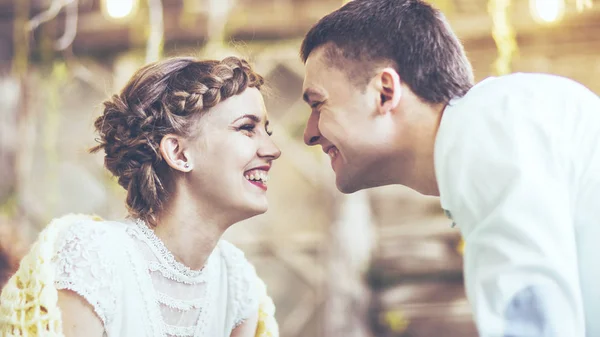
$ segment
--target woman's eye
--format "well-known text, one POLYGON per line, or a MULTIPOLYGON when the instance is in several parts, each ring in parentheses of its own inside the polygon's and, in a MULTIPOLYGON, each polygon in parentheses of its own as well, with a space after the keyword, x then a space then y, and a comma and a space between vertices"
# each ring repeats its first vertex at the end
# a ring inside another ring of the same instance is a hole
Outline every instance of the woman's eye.
MULTIPOLYGON (((242 132, 249 135, 252 135, 257 132, 256 131, 257 125, 255 124, 244 124, 237 129, 242 132)), ((272 134, 272 132, 268 126, 265 126, 265 131, 270 137, 272 134)))
POLYGON ((253 124, 243 124, 239 129, 239 130, 244 131, 248 133, 253 133, 255 130, 255 125, 253 124))

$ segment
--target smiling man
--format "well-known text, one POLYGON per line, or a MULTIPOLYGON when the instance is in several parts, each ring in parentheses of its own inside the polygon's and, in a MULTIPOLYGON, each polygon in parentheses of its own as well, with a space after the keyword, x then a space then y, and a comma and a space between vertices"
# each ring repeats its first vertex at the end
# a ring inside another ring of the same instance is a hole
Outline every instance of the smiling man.
POLYGON ((439 11, 421 0, 354 0, 323 18, 307 33, 301 48, 301 56, 306 65, 303 96, 311 109, 304 136, 307 146, 320 145, 330 158, 338 189, 345 193, 383 185, 400 184, 427 195, 440 196, 442 207, 459 228, 466 242, 464 271, 467 295, 481 336, 543 337, 600 337, 600 306, 600 265, 593 260, 600 252, 600 169, 600 99, 582 85, 562 77, 539 74, 517 74, 487 79, 474 86, 472 69, 460 43, 439 11))

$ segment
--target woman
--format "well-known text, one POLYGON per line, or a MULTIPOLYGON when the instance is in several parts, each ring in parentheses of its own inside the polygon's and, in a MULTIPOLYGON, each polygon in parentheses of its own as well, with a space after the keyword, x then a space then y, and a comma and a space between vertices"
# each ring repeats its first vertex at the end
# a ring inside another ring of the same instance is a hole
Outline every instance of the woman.
MULTIPOLYGON (((268 206, 266 194, 269 169, 281 153, 271 139, 264 102, 260 90, 264 79, 252 70, 246 61, 232 57, 220 61, 205 61, 179 57, 148 65, 139 70, 120 93, 104 103, 104 111, 94 124, 100 136, 99 144, 92 151, 105 151, 105 165, 127 191, 128 220, 123 222, 101 221, 74 215, 49 225, 55 231, 45 230, 32 250, 43 257, 44 241, 54 241, 51 262, 36 270, 49 269, 53 275, 62 330, 65 337, 78 336, 255 336, 259 314, 260 281, 251 265, 236 247, 220 239, 225 230, 234 223, 265 212, 268 206)), ((37 316, 51 316, 46 306, 38 305, 37 316)), ((24 288, 17 273, 14 289, 24 288)), ((40 295, 36 297, 51 303, 50 296, 40 295)))

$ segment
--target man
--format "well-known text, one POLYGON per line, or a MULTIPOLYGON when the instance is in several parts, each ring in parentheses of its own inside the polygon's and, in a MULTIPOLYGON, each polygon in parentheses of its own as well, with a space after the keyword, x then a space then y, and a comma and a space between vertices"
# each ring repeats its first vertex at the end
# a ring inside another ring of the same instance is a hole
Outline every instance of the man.
POLYGON ((330 157, 338 189, 345 193, 382 185, 401 184, 427 195, 440 196, 442 207, 460 230, 466 244, 464 267, 466 290, 480 336, 600 337, 600 263, 594 260, 600 253, 600 147, 600 99, 580 84, 556 76, 537 74, 516 74, 488 79, 474 86, 471 67, 460 44, 441 13, 422 0, 354 0, 323 18, 307 33, 301 48, 301 57, 305 63, 304 98, 312 110, 304 133, 307 145, 320 145, 330 157))

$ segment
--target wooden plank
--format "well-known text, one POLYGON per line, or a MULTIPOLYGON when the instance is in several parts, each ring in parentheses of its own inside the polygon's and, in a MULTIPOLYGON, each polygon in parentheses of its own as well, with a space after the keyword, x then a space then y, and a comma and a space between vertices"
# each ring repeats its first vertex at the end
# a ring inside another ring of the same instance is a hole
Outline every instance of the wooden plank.
MULTIPOLYGON (((227 36, 236 40, 257 41, 301 38, 319 18, 337 8, 342 3, 338 0, 326 1, 289 1, 289 5, 277 5, 271 1, 244 1, 237 4, 233 9, 226 27, 227 36)), ((137 37, 147 22, 145 14, 140 12, 138 17, 128 21, 118 21, 106 19, 96 7, 81 7, 78 30, 74 45, 75 53, 97 54, 102 53, 114 53, 143 45, 143 38, 137 37)), ((549 37, 548 45, 568 44, 580 37, 589 40, 598 39, 598 22, 600 22, 600 5, 581 13, 570 12, 564 20, 553 28, 540 25, 533 21, 526 5, 515 3, 511 19, 521 45, 527 45, 539 35, 549 37)), ((165 6, 165 45, 168 49, 189 46, 200 48, 204 43, 207 32, 205 11, 190 14, 188 24, 183 25, 180 19, 181 3, 169 1, 165 6)), ((491 35, 491 20, 486 10, 475 12, 450 12, 446 14, 456 33, 466 45, 468 50, 472 48, 495 48, 491 35)), ((0 39, 12 40, 12 28, 14 16, 12 3, 0 17, 0 26, 8 28, 0 31, 0 39)), ((58 17, 58 26, 62 27, 63 14, 58 17)), ((34 45, 32 51, 37 52, 34 45)))
POLYGON ((380 307, 385 310, 412 305, 434 305, 442 303, 454 303, 464 305, 461 301, 465 301, 465 296, 464 285, 462 281, 452 281, 444 282, 429 280, 430 281, 412 282, 401 282, 392 287, 379 291, 374 295, 377 299, 380 307))
POLYGON ((465 298, 462 282, 437 282, 430 281, 415 283, 402 283, 392 288, 376 293, 376 301, 373 308, 375 314, 374 327, 375 333, 379 336, 425 337, 438 336, 451 337, 456 336, 464 337, 477 336, 469 304, 465 298), (398 320, 404 321, 404 326, 397 324, 398 320))
POLYGON ((409 320, 406 330, 400 331, 395 331, 385 326, 381 326, 375 327, 377 336, 386 337, 478 337, 477 331, 473 322, 470 318, 457 318, 445 316, 440 317, 430 318, 421 318, 409 320))
POLYGON ((386 288, 399 282, 409 280, 442 279, 458 280, 462 279, 462 256, 457 249, 461 236, 457 233, 443 235, 423 237, 409 237, 393 239, 383 238, 378 251, 374 257, 369 276, 372 286, 379 288, 386 288))
POLYGON ((408 236, 438 234, 457 232, 450 228, 451 221, 444 215, 438 198, 424 196, 403 186, 387 186, 371 190, 370 195, 371 204, 373 209, 374 219, 377 223, 379 230, 379 236, 384 240, 391 236, 408 236))

